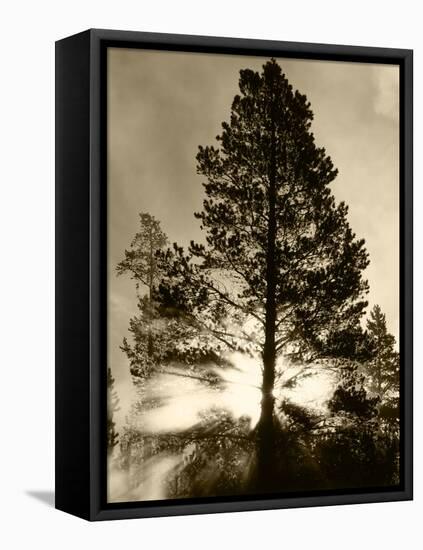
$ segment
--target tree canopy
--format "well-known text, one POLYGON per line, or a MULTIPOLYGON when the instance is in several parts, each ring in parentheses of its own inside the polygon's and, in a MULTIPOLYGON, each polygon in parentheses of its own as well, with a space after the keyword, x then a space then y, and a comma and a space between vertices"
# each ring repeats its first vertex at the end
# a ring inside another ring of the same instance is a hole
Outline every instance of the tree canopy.
POLYGON ((265 63, 262 75, 247 69, 240 72, 239 93, 233 101, 230 122, 222 124, 222 133, 216 138, 219 146, 199 147, 197 171, 205 178, 203 210, 196 215, 205 234, 206 244, 191 243, 187 252, 177 245, 166 257, 168 279, 160 284, 164 302, 192 318, 229 348, 241 347, 264 353, 266 330, 274 332, 274 350, 277 355, 302 350, 324 351, 330 332, 356 326, 367 304, 364 297, 369 287, 361 275, 369 261, 363 240, 356 238, 347 221, 348 208, 344 203, 336 204, 330 185, 338 174, 325 150, 316 146, 311 129, 313 114, 306 96, 294 91, 275 60, 265 63))

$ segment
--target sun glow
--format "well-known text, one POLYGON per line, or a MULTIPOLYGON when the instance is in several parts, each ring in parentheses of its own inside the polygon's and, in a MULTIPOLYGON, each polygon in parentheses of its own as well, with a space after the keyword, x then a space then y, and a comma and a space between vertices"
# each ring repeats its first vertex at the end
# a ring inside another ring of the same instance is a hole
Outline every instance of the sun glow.
MULTIPOLYGON (((132 403, 141 402, 141 407, 136 415, 131 418, 132 428, 144 435, 177 434, 198 426, 205 414, 212 409, 223 410, 230 414, 234 420, 245 419, 249 424, 250 430, 256 426, 260 416, 261 404, 262 365, 259 357, 250 357, 237 352, 226 357, 231 366, 222 368, 213 366, 208 370, 214 372, 220 383, 215 386, 206 383, 203 377, 194 369, 190 371, 177 365, 167 367, 147 382, 142 392, 149 402, 142 403, 143 399, 134 389, 132 383, 121 384, 120 388, 132 403)), ((143 460, 141 468, 135 464, 126 471, 114 467, 110 461, 108 494, 112 501, 156 500, 168 497, 165 487, 166 481, 172 473, 180 470, 195 450, 190 444, 179 454, 161 452, 154 456, 143 460)), ((311 367, 286 365, 279 361, 274 391, 275 407, 285 399, 316 410, 323 409, 333 387, 332 376, 311 367), (296 384, 291 383, 295 378, 296 384)), ((120 419, 119 430, 126 424, 120 419)), ((128 421, 128 408, 124 412, 128 421)), ((116 447, 114 455, 120 453, 116 447)))
MULTIPOLYGON (((258 423, 260 412, 262 367, 259 358, 248 357, 239 353, 233 353, 228 358, 233 367, 225 368, 213 367, 215 372, 224 382, 216 388, 206 385, 201 378, 186 373, 184 369, 176 367, 166 369, 151 380, 145 390, 146 395, 157 404, 139 416, 140 429, 147 433, 163 433, 183 431, 199 422, 201 414, 211 408, 224 409, 231 413, 234 418, 248 417, 252 428, 258 423)), ((287 398, 300 405, 306 405, 315 408, 322 408, 329 395, 333 382, 329 375, 316 373, 301 379, 294 387, 284 388, 284 380, 292 377, 300 371, 300 367, 286 369, 290 376, 284 376, 282 368, 278 365, 281 374, 273 392, 276 402, 287 398)))

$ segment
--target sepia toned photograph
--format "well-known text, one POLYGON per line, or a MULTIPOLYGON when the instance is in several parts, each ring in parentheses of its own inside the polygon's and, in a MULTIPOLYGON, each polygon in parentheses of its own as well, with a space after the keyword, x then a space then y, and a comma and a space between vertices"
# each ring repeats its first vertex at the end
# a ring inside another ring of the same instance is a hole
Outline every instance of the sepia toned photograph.
POLYGON ((107 503, 116 503, 252 496, 272 496, 399 488, 401 484, 400 343, 400 65, 108 47, 107 54, 107 363, 107 503))

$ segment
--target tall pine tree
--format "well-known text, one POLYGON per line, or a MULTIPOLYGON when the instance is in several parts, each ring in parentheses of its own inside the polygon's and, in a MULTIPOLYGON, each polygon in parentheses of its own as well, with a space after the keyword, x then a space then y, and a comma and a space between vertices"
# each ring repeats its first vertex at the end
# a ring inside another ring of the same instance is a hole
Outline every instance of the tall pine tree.
MULTIPOLYGON (((138 301, 137 305, 139 313, 130 319, 129 324, 130 339, 124 338, 121 348, 128 357, 132 378, 137 386, 170 363, 184 364, 186 366, 214 363, 222 366, 225 362, 216 352, 211 344, 204 339, 200 342, 196 337, 197 333, 196 329, 188 324, 181 322, 177 311, 161 307, 157 294, 158 285, 166 272, 160 264, 160 252, 166 245, 168 241, 159 221, 149 213, 144 212, 139 214, 140 224, 139 230, 131 241, 129 250, 125 250, 125 257, 116 267, 118 275, 129 275, 135 282, 138 301), (195 339, 196 345, 191 345, 195 339)), ((204 371, 202 375, 212 381, 217 377, 204 371)))
POLYGON ((129 358, 131 373, 135 380, 149 376, 158 362, 162 347, 159 342, 161 331, 157 329, 155 304, 154 299, 154 290, 158 285, 161 275, 157 259, 157 252, 166 246, 168 242, 167 238, 160 226, 160 222, 148 213, 139 213, 140 227, 130 244, 130 249, 125 251, 125 257, 117 266, 117 275, 129 274, 135 282, 138 300, 139 315, 130 320, 130 331, 133 337, 132 345, 125 337, 122 348, 129 358))
POLYGON ((202 211, 196 215, 205 234, 205 245, 192 242, 187 252, 177 245, 162 258, 166 273, 160 287, 162 305, 176 311, 199 332, 197 339, 214 337, 216 349, 244 351, 258 356, 262 362, 261 415, 256 429, 258 480, 261 489, 270 486, 275 452, 275 417, 274 390, 277 359, 285 354, 305 362, 338 352, 333 343, 340 341, 333 335, 343 333, 343 340, 355 331, 366 305, 367 282, 362 279, 362 272, 369 263, 363 240, 356 238, 347 221, 348 207, 343 203, 337 204, 329 187, 338 173, 323 148, 317 147, 311 129, 313 114, 306 96, 293 89, 276 61, 272 60, 264 64, 262 74, 247 69, 240 72, 239 93, 233 100, 230 121, 222 123, 223 131, 217 138, 218 146, 199 147, 197 158, 199 174, 205 178, 205 198, 202 211))
POLYGON ((378 396, 381 402, 385 401, 388 397, 397 397, 399 394, 399 385, 400 381, 399 372, 399 355, 395 348, 395 337, 387 331, 386 318, 379 305, 375 305, 371 311, 369 319, 367 321, 367 328, 374 350, 374 354, 372 359, 366 363, 366 372, 370 380, 370 388, 372 392, 378 396))

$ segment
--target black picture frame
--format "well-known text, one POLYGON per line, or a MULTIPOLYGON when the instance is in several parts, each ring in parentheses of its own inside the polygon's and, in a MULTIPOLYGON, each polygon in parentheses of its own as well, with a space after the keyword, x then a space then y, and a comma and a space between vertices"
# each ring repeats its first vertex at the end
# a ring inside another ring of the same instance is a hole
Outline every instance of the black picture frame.
POLYGON ((88 520, 101 520, 314 506, 412 500, 412 202, 413 132, 412 128, 413 50, 300 43, 91 29, 56 42, 56 435, 56 508, 88 520), (398 64, 400 68, 400 265, 401 419, 401 484, 398 490, 380 488, 327 493, 225 498, 113 504, 106 503, 106 341, 106 261, 107 255, 106 198, 106 48, 119 47, 327 60, 398 64))

